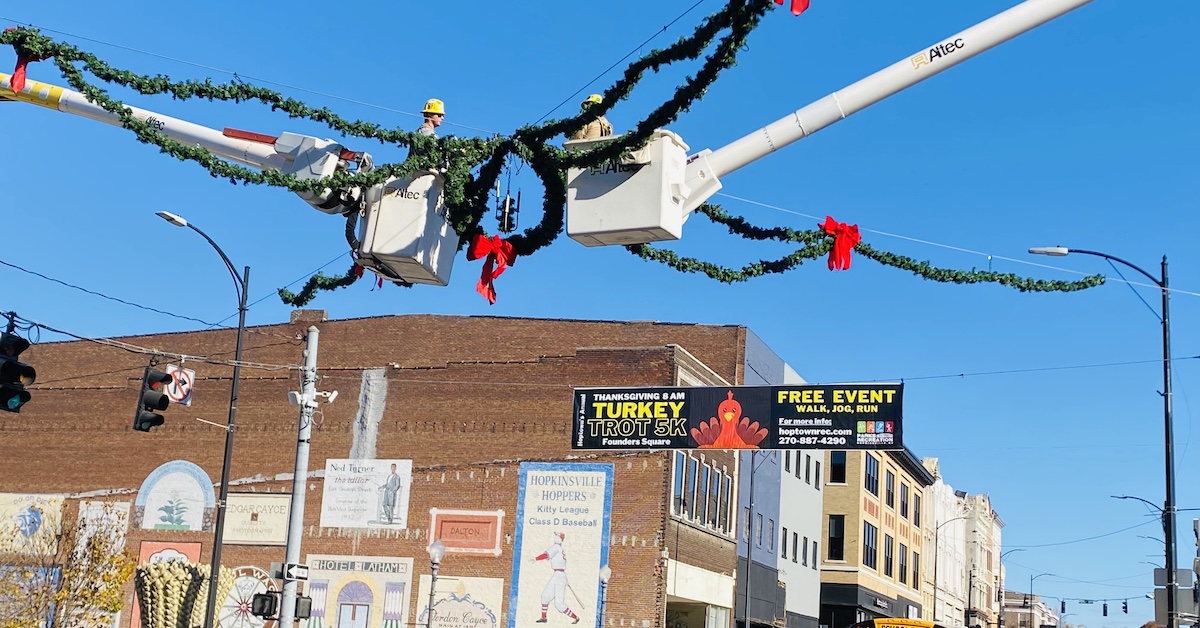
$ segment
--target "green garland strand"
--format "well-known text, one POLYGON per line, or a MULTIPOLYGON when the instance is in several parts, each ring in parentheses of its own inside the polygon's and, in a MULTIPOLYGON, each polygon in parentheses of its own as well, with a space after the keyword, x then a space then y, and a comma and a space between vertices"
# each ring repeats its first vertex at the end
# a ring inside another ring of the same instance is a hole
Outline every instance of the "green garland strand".
MULTIPOLYGON (((772 0, 731 0, 720 10, 704 19, 691 34, 663 50, 656 49, 628 66, 621 77, 603 92, 603 103, 577 115, 520 128, 511 135, 488 138, 429 137, 360 120, 349 121, 326 108, 314 108, 280 93, 243 82, 173 81, 164 75, 149 76, 115 68, 89 53, 41 35, 36 29, 18 28, 0 32, 0 43, 11 45, 18 55, 37 59, 52 58, 69 86, 114 115, 140 140, 177 159, 197 162, 214 177, 236 184, 270 185, 296 192, 319 192, 327 188, 368 187, 434 167, 444 171, 444 197, 450 221, 464 247, 472 233, 483 232, 480 223, 488 211, 489 195, 512 157, 529 164, 544 187, 541 222, 508 239, 517 255, 529 255, 553 242, 563 232, 567 191, 566 169, 595 167, 639 149, 660 129, 673 122, 706 92, 722 71, 731 67, 765 12, 773 8, 772 0), (366 138, 411 149, 405 161, 356 172, 340 172, 319 180, 302 180, 275 170, 258 171, 224 161, 203 148, 185 145, 163 135, 148 123, 137 119, 125 105, 84 79, 84 70, 98 79, 148 95, 168 94, 179 100, 198 98, 212 101, 257 102, 291 117, 317 121, 344 135, 366 138), (680 61, 697 59, 716 42, 698 72, 681 83, 670 97, 638 123, 633 130, 588 151, 567 151, 548 142, 585 126, 628 97, 646 73, 680 61)), ((833 241, 825 232, 757 227, 708 203, 696 211, 750 240, 773 240, 803 245, 798 250, 777 260, 761 260, 737 270, 643 245, 626 246, 630 252, 665 264, 681 272, 698 272, 728 284, 767 274, 784 272, 828 253, 833 241)), ((1074 291, 1101 284, 1103 276, 1091 276, 1076 282, 1036 280, 1005 273, 945 269, 875 249, 861 242, 855 249, 866 258, 937 281, 961 283, 993 282, 1027 291, 1074 291)), ((318 291, 338 289, 352 284, 360 277, 353 267, 344 275, 330 277, 317 272, 297 294, 283 288, 277 291, 284 302, 299 307, 311 301, 318 291)))
MULTIPOLYGON (((833 237, 821 230, 799 231, 781 227, 761 228, 748 223, 744 218, 731 215, 715 205, 703 204, 695 212, 729 228, 731 233, 753 240, 770 240, 804 244, 802 248, 778 260, 757 262, 736 270, 694 258, 679 256, 673 252, 653 248, 646 244, 626 246, 627 250, 645 259, 657 261, 682 272, 698 272, 725 283, 741 282, 766 274, 784 272, 808 260, 815 259, 829 252, 833 244, 833 237)), ((928 262, 877 250, 861 241, 855 248, 855 252, 878 263, 910 272, 928 280, 957 284, 995 283, 1014 288, 1022 292, 1071 292, 1099 286, 1106 280, 1103 275, 1092 275, 1076 281, 1046 280, 1027 278, 1014 274, 972 269, 968 271, 935 267, 928 262)))

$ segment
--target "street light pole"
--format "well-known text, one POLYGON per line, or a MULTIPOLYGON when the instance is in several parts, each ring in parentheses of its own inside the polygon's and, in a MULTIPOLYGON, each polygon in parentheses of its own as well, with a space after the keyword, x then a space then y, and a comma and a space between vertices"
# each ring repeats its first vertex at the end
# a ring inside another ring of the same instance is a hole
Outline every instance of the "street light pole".
POLYGON ((426 628, 432 628, 433 617, 435 601, 435 590, 441 561, 444 555, 446 549, 444 543, 439 539, 432 542, 427 549, 431 563, 431 577, 429 597, 427 612, 427 623, 426 628))
POLYGON ((606 564, 601 567, 599 573, 601 592, 597 622, 597 628, 603 628, 604 624, 604 616, 606 604, 607 590, 609 581, 612 575, 612 569, 606 564))
POLYGON ((1036 247, 1028 249, 1030 253, 1057 256, 1064 256, 1070 253, 1077 253, 1096 256, 1124 265, 1142 274, 1161 289, 1161 309, 1163 369, 1164 438, 1165 484, 1164 506, 1161 513, 1164 532, 1165 550, 1167 628, 1179 628, 1178 611, 1176 607, 1178 586, 1177 578, 1175 472, 1173 433, 1173 408, 1170 335, 1168 261, 1164 254, 1161 263, 1161 278, 1157 278, 1141 268, 1122 259, 1100 252, 1062 247, 1036 247))
POLYGON ((1053 575, 1055 574, 1043 572, 1036 575, 1031 575, 1030 579, 1029 598, 1029 608, 1030 628, 1037 628, 1038 624, 1035 624, 1035 611, 1034 582, 1037 578, 1048 575, 1053 575))
POLYGON ((997 622, 997 626, 1004 626, 1004 621, 1005 608, 1004 601, 1004 580, 1003 576, 1004 572, 1003 561, 1006 555, 1016 552, 1025 551, 1024 548, 1016 548, 1001 552, 999 559, 999 572, 997 575, 997 601, 999 604, 999 618, 997 622))
POLYGON ((161 211, 156 214, 173 225, 190 228, 204 238, 219 255, 233 278, 238 299, 238 324, 223 458, 215 525, 207 601, 203 628, 214 628, 223 540, 233 442, 233 436, 236 430, 236 418, 245 325, 250 268, 246 265, 240 278, 229 258, 213 239, 201 230, 181 217, 169 212, 161 211))
POLYGON ((940 560, 940 553, 939 549, 940 539, 940 531, 943 526, 952 522, 965 519, 970 515, 964 515, 943 522, 935 526, 935 550, 934 563, 933 586, 933 621, 936 622, 938 613, 938 593, 939 589, 938 578, 938 572, 940 560))

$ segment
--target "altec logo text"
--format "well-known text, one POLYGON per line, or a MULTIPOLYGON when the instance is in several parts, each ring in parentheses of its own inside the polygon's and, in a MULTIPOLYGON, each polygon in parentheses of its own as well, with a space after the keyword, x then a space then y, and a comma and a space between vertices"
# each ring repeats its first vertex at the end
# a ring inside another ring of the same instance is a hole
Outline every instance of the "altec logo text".
POLYGON ((965 47, 963 38, 957 38, 951 41, 939 44, 931 48, 926 52, 922 52, 910 58, 914 69, 917 69, 924 65, 930 64, 935 60, 949 55, 965 47))

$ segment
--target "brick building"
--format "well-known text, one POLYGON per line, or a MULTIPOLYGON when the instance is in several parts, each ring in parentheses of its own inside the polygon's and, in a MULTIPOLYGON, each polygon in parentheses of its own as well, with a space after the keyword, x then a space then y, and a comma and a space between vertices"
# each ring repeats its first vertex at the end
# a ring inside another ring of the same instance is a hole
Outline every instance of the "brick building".
MULTIPOLYGON (((309 583, 315 606, 310 626, 392 626, 425 624, 421 577, 429 573, 430 512, 462 513, 466 522, 503 510, 494 527, 467 523, 468 533, 485 535, 476 550, 494 541, 498 551, 450 551, 442 561, 437 590, 456 581, 479 584, 499 626, 508 626, 516 593, 508 589, 518 570, 528 571, 534 607, 550 572, 544 562, 513 561, 520 541, 518 486, 527 462, 611 466, 611 518, 606 543, 612 573, 604 615, 607 625, 646 628, 727 628, 734 599, 737 455, 713 450, 696 460, 711 481, 687 483, 691 501, 672 503, 675 457, 670 451, 594 454, 569 450, 573 386, 737 385, 745 381, 747 337, 759 343, 745 327, 417 315, 326 321, 322 311, 301 311, 287 324, 250 328, 246 334, 231 474, 231 492, 256 509, 291 492, 298 414, 287 393, 298 389, 305 329, 319 327, 318 391, 340 391, 336 402, 318 407, 312 434, 302 556, 333 569, 378 557, 400 560, 389 569, 409 572, 402 582, 351 586, 332 577, 309 583), (327 459, 412 460, 406 526, 321 527, 327 459)), ((0 415, 0 492, 12 495, 67 494, 69 503, 85 499, 134 503, 126 542, 135 555, 166 547, 207 564, 212 547, 212 484, 220 475, 225 431, 204 421, 225 424, 229 393, 234 331, 216 330, 34 345, 21 359, 37 367, 39 378, 22 413, 0 415), (166 424, 147 434, 130 429, 146 356, 118 344, 193 356, 181 365, 195 370, 194 404, 166 409, 166 424), (189 481, 204 488, 189 516, 164 524, 162 500, 181 496, 189 481)), ((225 544, 222 564, 264 570, 285 556, 282 545, 225 544)), ((576 566, 569 604, 585 626, 597 616, 589 576, 576 566)), ((542 601, 550 607, 549 627, 571 624, 570 616, 557 612, 558 600, 542 601)), ((550 544, 545 535, 525 541, 530 547, 550 544)), ((580 534, 555 526, 567 535, 563 548, 580 534)), ((118 625, 131 625, 127 609, 118 625)))

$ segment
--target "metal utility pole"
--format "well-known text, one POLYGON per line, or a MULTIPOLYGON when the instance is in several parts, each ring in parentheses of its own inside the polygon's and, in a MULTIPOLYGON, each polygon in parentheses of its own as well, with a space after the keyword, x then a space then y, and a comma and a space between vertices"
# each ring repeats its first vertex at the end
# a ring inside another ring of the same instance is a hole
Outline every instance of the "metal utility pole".
POLYGON ((298 582, 287 566, 300 563, 301 552, 300 548, 303 529, 311 429, 313 415, 316 404, 316 366, 319 330, 314 326, 310 326, 307 331, 303 385, 299 400, 300 411, 295 463, 286 546, 282 595, 277 625, 281 628, 291 628, 295 621, 298 582))

